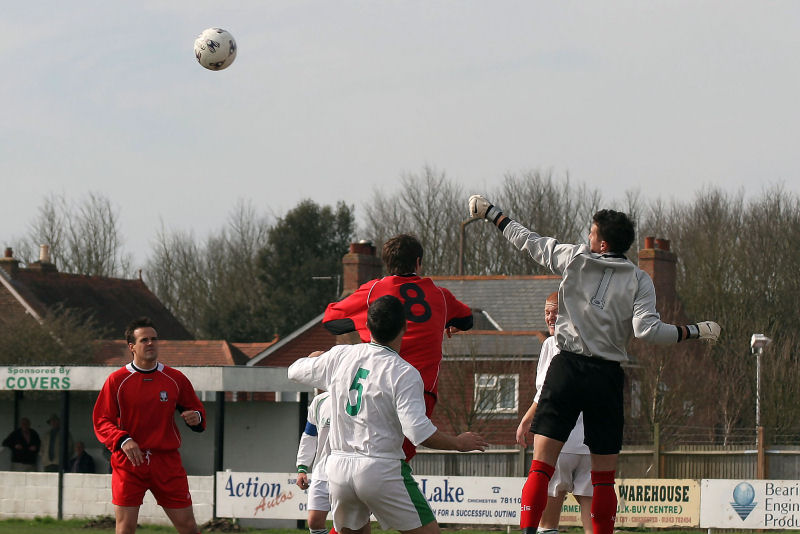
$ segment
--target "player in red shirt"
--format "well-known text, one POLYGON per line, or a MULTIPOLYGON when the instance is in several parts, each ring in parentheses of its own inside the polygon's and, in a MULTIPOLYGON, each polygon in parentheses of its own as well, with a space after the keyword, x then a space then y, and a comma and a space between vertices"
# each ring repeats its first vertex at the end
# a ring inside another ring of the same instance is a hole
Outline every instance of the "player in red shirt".
MULTIPOLYGON (((449 337, 455 332, 472 328, 473 324, 472 309, 456 299, 449 290, 436 286, 432 280, 420 276, 423 253, 423 247, 415 237, 407 234, 400 234, 388 240, 383 246, 382 257, 388 276, 368 282, 346 298, 328 305, 323 318, 323 326, 336 335, 357 331, 363 342, 369 342, 370 336, 366 323, 367 309, 370 303, 385 295, 392 295, 399 298, 404 304, 407 321, 407 330, 402 339, 400 355, 420 372, 425 390, 426 416, 431 417, 436 402, 439 370, 442 357, 442 342, 445 331, 449 337)), ((407 439, 404 444, 407 462, 417 453, 415 448, 407 439)))
POLYGON ((134 360, 109 376, 100 392, 93 411, 93 423, 97 438, 111 451, 112 481, 112 502, 115 506, 116 534, 133 534, 136 529, 139 511, 145 492, 150 490, 180 534, 196 534, 198 529, 193 512, 187 477, 178 450, 182 440, 173 416, 176 410, 193 431, 202 432, 206 427, 205 411, 190 382, 182 373, 157 361, 158 355, 157 335, 153 322, 144 317, 132 322, 124 332, 134 360))

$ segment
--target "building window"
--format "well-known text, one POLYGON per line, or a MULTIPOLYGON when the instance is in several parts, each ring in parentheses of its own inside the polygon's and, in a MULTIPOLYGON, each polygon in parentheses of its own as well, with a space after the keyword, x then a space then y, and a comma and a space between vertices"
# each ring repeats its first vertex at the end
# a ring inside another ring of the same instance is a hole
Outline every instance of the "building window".
POLYGON ((503 375, 485 374, 475 374, 475 401, 476 411, 480 414, 497 414, 516 413, 518 404, 518 374, 503 375))

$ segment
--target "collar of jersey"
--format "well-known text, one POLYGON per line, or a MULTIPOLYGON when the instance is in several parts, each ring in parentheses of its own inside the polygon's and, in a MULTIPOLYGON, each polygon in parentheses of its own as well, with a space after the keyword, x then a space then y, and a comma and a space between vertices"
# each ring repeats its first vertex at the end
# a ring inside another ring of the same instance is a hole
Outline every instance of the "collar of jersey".
POLYGON ((378 343, 370 340, 369 344, 377 347, 384 348, 399 355, 399 353, 390 347, 378 343))
POLYGON ((600 257, 607 258, 615 258, 628 259, 625 255, 617 253, 604 253, 600 255, 602 256, 600 257))
POLYGON ((159 362, 157 364, 153 369, 148 370, 144 370, 137 367, 135 365, 132 361, 129 365, 135 371, 140 373, 147 374, 153 373, 157 371, 159 371, 163 368, 163 364, 159 362))

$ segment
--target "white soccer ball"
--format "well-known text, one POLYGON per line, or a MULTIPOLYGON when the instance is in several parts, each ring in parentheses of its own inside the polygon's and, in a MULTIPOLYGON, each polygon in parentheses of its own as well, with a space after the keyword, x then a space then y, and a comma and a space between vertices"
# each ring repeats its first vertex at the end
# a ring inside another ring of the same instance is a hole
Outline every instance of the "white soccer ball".
POLYGON ((218 28, 208 28, 201 33, 195 41, 194 46, 195 55, 199 63, 208 70, 221 70, 226 68, 231 65, 236 56, 237 50, 237 45, 232 35, 226 30, 218 28))

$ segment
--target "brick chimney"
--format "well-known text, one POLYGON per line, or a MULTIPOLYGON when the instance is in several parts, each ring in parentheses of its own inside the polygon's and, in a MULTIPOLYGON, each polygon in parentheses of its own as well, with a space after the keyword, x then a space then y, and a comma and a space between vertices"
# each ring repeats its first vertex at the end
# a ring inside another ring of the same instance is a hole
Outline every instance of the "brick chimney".
POLYGON ((13 251, 11 247, 7 247, 5 250, 4 255, 0 260, 0 268, 4 269, 12 278, 18 273, 19 269, 19 260, 13 259, 13 251))
POLYGON ((376 255, 376 249, 370 241, 363 240, 357 243, 350 243, 349 252, 343 256, 343 288, 342 297, 346 296, 354 292, 364 283, 368 281, 382 276, 382 262, 376 255))
POLYGON ((679 307, 676 290, 677 256, 670 249, 670 240, 648 236, 645 240, 644 248, 639 251, 638 260, 639 267, 650 275, 655 287, 657 300, 656 305, 657 310, 664 320, 674 320, 683 315, 679 307))
POLYGON ((54 273, 58 271, 55 265, 50 262, 49 245, 43 244, 40 247, 40 253, 39 260, 30 264, 28 267, 29 270, 45 273, 53 272, 54 273))

